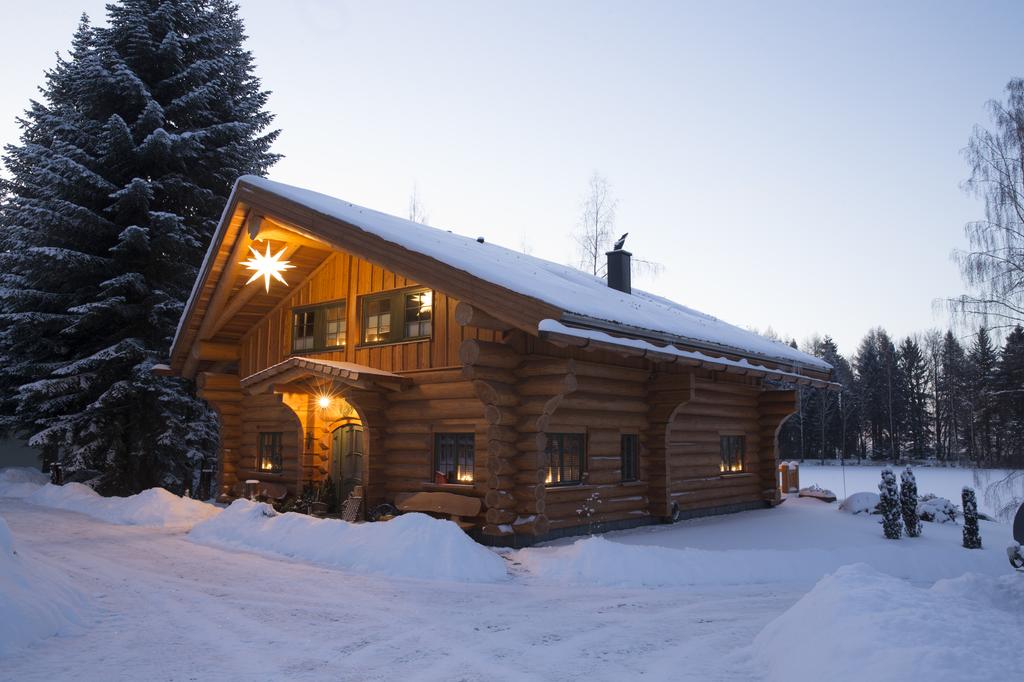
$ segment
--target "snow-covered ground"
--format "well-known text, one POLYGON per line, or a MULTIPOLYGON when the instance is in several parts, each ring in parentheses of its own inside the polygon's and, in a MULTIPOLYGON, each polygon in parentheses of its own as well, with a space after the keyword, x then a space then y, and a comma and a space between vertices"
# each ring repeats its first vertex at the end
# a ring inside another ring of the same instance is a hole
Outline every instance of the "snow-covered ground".
MULTIPOLYGON (((1006 524, 981 522, 984 550, 961 549, 959 525, 925 524, 922 538, 886 541, 874 516, 846 514, 821 501, 791 499, 778 508, 625 531, 582 540, 566 539, 540 548, 494 553, 446 531, 454 525, 417 516, 355 528, 291 515, 266 516, 263 506, 244 502, 197 523, 190 534, 166 524, 118 525, 66 509, 43 506, 22 481, 19 497, 0 496, 0 515, 9 524, 17 559, 42 578, 29 586, 47 609, 50 581, 63 587, 64 622, 50 624, 58 639, 23 639, 0 658, 0 679, 128 679, 489 680, 749 680, 858 679, 869 662, 873 680, 1016 679, 1022 661, 1018 645, 1024 635, 1024 575, 1013 574, 1004 555, 1011 534, 1006 524), (408 578, 416 566, 437 579, 408 578), (436 557, 424 552, 424 544, 436 546, 436 557)), ((4 560, 0 556, 0 590, 9 585, 4 560)), ((112 508, 136 504, 126 497, 112 508)))

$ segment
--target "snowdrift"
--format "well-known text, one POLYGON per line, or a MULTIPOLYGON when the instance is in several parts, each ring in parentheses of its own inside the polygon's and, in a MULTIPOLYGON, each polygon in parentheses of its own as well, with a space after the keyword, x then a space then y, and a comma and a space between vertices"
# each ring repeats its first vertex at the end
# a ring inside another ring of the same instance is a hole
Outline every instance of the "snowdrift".
POLYGON ((72 634, 80 629, 85 600, 79 592, 69 586, 61 576, 54 573, 47 567, 16 552, 11 534, 5 520, 0 516, 0 657, 37 639, 60 634, 72 634))
POLYGON ((775 583, 814 583, 843 565, 864 562, 893 575, 915 580, 932 581, 974 571, 997 575, 1006 572, 1005 554, 1002 548, 968 551, 943 538, 926 537, 900 542, 884 540, 879 529, 875 544, 837 548, 769 549, 732 549, 718 550, 625 544, 599 536, 589 537, 565 546, 525 548, 514 556, 534 578, 562 584, 652 587, 732 585, 775 583))
POLYGON ((48 477, 28 468, 12 468, 0 470, 0 497, 16 497, 33 504, 82 513, 107 522, 122 525, 139 525, 169 528, 188 528, 219 513, 221 508, 197 500, 179 497, 162 488, 153 488, 128 497, 103 497, 87 486, 79 483, 68 483, 62 486, 55 486, 48 483, 48 477))
POLYGON ((943 681, 1020 679, 1019 646, 1024 623, 1024 585, 1015 574, 993 577, 970 574, 938 582, 930 590, 876 571, 863 563, 843 567, 820 581, 806 596, 762 630, 753 643, 754 658, 762 664, 770 680, 808 679, 812 675, 838 681, 889 680, 916 680, 943 681))
POLYGON ((839 510, 853 514, 873 514, 878 506, 880 501, 880 497, 878 493, 868 492, 858 492, 852 494, 842 501, 839 506, 839 510))
POLYGON ((359 572, 399 577, 457 581, 486 582, 504 580, 507 576, 504 560, 493 552, 477 544, 454 523, 420 514, 405 514, 386 522, 355 524, 333 519, 319 519, 296 513, 279 514, 266 504, 238 499, 218 516, 195 526, 187 537, 200 543, 237 548, 278 555, 359 572))
POLYGON ((49 476, 31 467, 13 467, 0 469, 0 497, 22 498, 34 493, 39 487, 49 483, 49 476))

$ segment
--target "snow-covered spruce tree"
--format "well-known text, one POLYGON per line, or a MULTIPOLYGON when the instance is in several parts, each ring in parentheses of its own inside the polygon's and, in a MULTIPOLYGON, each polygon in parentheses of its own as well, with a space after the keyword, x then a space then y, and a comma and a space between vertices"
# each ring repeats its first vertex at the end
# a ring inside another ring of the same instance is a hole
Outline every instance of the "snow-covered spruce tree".
POLYGON ((900 539, 902 532, 902 525, 899 501, 899 495, 895 475, 891 469, 887 467, 880 472, 882 480, 879 486, 880 495, 879 510, 882 515, 883 530, 886 538, 891 539, 900 539))
POLYGON ((185 382, 154 376, 149 369, 166 356, 182 309, 234 179, 245 173, 262 174, 277 158, 268 151, 277 133, 267 131, 273 117, 264 110, 267 94, 260 89, 236 6, 227 0, 122 0, 107 6, 109 27, 93 27, 84 16, 73 40, 71 53, 46 74, 40 102, 32 102, 21 121, 21 143, 6 147, 4 159, 10 177, 0 188, 0 415, 0 428, 25 437, 84 479, 97 471, 96 487, 105 492, 128 492, 157 484, 178 490, 190 486, 199 463, 216 452, 216 418, 185 382))
POLYGON ((917 512, 918 496, 915 477, 909 465, 901 474, 900 497, 901 513, 904 526, 908 537, 917 537, 921 535, 922 525, 917 512))
POLYGON ((962 490, 962 502, 964 522, 963 527, 963 547, 970 549, 977 549, 982 547, 978 519, 977 503, 975 492, 972 488, 965 486, 962 490))

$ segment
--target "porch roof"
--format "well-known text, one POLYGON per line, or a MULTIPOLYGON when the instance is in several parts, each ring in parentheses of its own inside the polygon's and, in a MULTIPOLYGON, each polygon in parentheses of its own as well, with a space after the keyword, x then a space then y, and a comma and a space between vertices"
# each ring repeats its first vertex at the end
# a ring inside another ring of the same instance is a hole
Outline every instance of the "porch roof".
POLYGON ((241 379, 240 384, 242 389, 250 393, 260 393, 274 384, 286 383, 310 376, 336 381, 361 388, 380 388, 388 390, 398 390, 412 383, 410 379, 388 371, 354 363, 301 356, 294 356, 241 379))

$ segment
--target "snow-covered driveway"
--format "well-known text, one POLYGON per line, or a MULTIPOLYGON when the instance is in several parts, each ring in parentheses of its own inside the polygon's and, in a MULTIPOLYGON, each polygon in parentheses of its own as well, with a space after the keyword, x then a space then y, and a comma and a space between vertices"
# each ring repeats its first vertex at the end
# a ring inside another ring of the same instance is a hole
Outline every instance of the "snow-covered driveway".
POLYGON ((757 680, 757 672, 745 647, 768 622, 788 608, 808 589, 806 585, 660 589, 563 587, 524 578, 495 584, 451 583, 365 576, 237 551, 227 551, 190 542, 183 533, 154 528, 111 525, 73 512, 38 507, 13 499, 0 499, 0 513, 13 531, 19 553, 63 572, 90 600, 86 627, 77 635, 43 640, 0 659, 0 680, 198 680, 213 679, 408 680, 623 680, 648 675, 650 679, 757 680))

